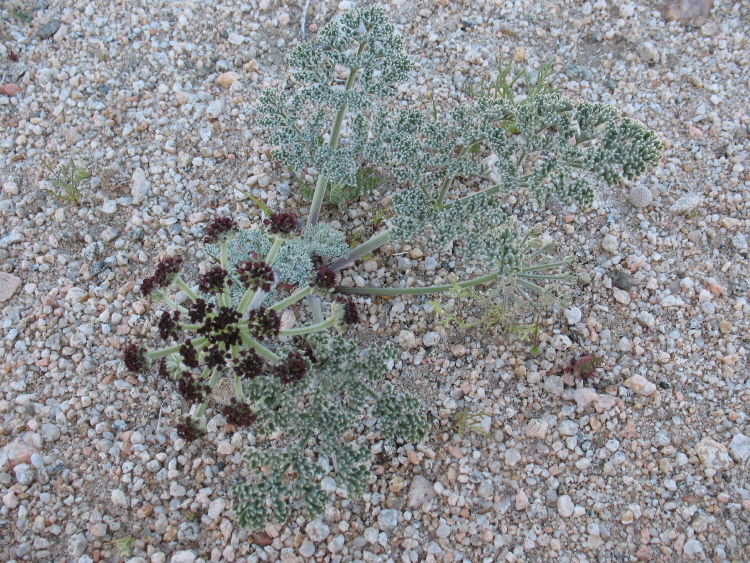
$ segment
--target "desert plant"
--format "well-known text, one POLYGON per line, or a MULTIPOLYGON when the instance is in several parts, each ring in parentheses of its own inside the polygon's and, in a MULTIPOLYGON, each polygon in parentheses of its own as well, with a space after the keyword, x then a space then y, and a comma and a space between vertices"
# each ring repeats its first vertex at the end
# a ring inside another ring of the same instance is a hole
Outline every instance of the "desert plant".
MULTIPOLYGON (((254 477, 235 486, 237 522, 260 530, 269 519, 284 520, 290 512, 289 499, 301 494, 309 518, 321 514, 326 497, 318 483, 324 472, 322 458, 331 457, 341 483, 353 493, 361 492, 369 477, 369 452, 359 436, 349 442, 345 437, 359 415, 379 417, 382 435, 420 441, 428 426, 414 398, 370 385, 386 371, 396 355, 392 345, 359 351, 356 343, 328 333, 331 327, 341 333, 357 320, 356 307, 344 294, 391 296, 436 293, 494 283, 489 296, 506 309, 519 299, 531 304, 548 294, 547 281, 565 281, 569 259, 545 261, 550 245, 540 243, 537 231, 517 224, 503 198, 512 192, 541 200, 550 195, 566 203, 588 204, 593 200, 592 178, 615 184, 622 175, 632 180, 659 159, 661 147, 654 133, 603 104, 574 104, 552 89, 547 68, 534 85, 526 74, 527 97, 516 104, 506 70, 500 81, 479 88, 472 102, 432 116, 390 106, 397 83, 406 79, 410 64, 383 8, 371 7, 348 12, 322 29, 315 45, 305 42, 292 52, 290 60, 296 91, 265 90, 259 104, 260 123, 269 129, 274 159, 293 170, 314 169, 317 175, 305 229, 299 233, 294 214, 270 212, 265 229, 238 231, 230 218, 218 218, 207 228, 206 241, 218 264, 204 271, 196 288, 183 281, 181 259, 167 258, 141 286, 144 292, 174 309, 161 315, 157 330, 164 340, 183 339, 153 352, 132 343, 125 348, 125 362, 132 371, 144 370, 160 359, 160 373, 174 380, 192 411, 176 429, 181 438, 192 441, 201 437, 210 394, 221 377, 233 378, 236 400, 222 411, 230 425, 254 428, 269 440, 243 453, 254 477), (331 298, 338 271, 389 243, 428 233, 439 249, 453 243, 467 265, 473 261, 489 273, 464 281, 427 287, 337 288, 340 296, 331 298), (349 249, 342 234, 320 220, 325 201, 339 204, 375 188, 374 167, 393 176, 402 187, 392 195, 392 217, 371 217, 373 236, 349 249), (313 322, 296 328, 281 328, 280 312, 299 303, 306 300, 313 322), (451 192, 456 178, 477 177, 491 182, 461 197, 451 192), (169 292, 179 288, 192 303, 187 307, 177 303, 169 292), (314 260, 331 261, 317 269, 314 260)), ((471 412, 463 422, 472 426, 471 412)))
POLYGON ((220 264, 203 272, 194 288, 183 280, 181 258, 168 258, 157 265, 155 274, 141 282, 143 294, 172 308, 162 313, 157 325, 159 336, 170 345, 150 351, 131 343, 123 354, 127 367, 134 372, 147 370, 154 360, 159 360, 159 374, 174 381, 190 412, 177 427, 177 435, 188 442, 199 439, 205 432, 205 414, 212 392, 222 377, 232 378, 236 397, 222 412, 228 423, 238 427, 252 427, 259 435, 270 438, 256 447, 247 448, 243 455, 255 477, 248 482, 235 485, 237 519, 240 525, 262 530, 269 520, 284 521, 290 513, 289 499, 298 494, 304 498, 308 518, 320 516, 327 497, 318 482, 327 472, 311 458, 331 457, 338 468, 339 481, 353 496, 361 493, 369 478, 370 451, 365 445, 343 439, 360 416, 378 417, 383 435, 417 442, 423 438, 428 427, 424 417, 418 414, 419 401, 407 395, 395 393, 390 386, 377 393, 371 386, 391 367, 396 356, 393 344, 359 351, 355 343, 327 333, 329 327, 342 334, 359 319, 354 302, 342 297, 329 300, 327 317, 296 328, 281 328, 281 312, 310 295, 328 298, 336 282, 336 273, 325 267, 314 269, 310 259, 313 252, 348 251, 324 224, 297 236, 297 218, 289 213, 275 213, 267 220, 268 232, 258 229, 240 234, 234 222, 225 216, 215 219, 207 229, 205 243, 216 246, 220 264), (187 306, 176 303, 169 295, 171 289, 181 289, 192 303, 187 306), (298 285, 296 290, 284 296, 275 288, 284 280, 298 285))
POLYGON ((82 196, 81 186, 86 179, 90 178, 90 174, 81 163, 72 163, 62 164, 56 167, 50 162, 43 160, 42 164, 49 174, 46 181, 55 189, 49 189, 45 188, 44 191, 63 201, 76 205, 80 203, 82 196))
POLYGON ((462 437, 469 431, 486 436, 490 435, 480 424, 481 419, 485 416, 483 413, 476 413, 465 410, 463 410, 456 413, 454 420, 458 434, 462 437))
MULTIPOLYGON (((465 287, 495 282, 506 287, 495 294, 507 293, 508 285, 519 290, 520 298, 530 302, 546 292, 542 284, 559 276, 551 271, 569 265, 569 260, 541 261, 551 247, 531 244, 536 234, 515 223, 502 198, 512 192, 526 193, 540 201, 550 195, 565 203, 589 204, 593 198, 592 180, 600 179, 611 185, 624 176, 632 180, 661 158, 661 146, 655 134, 636 121, 621 117, 615 108, 602 104, 575 104, 553 90, 549 67, 543 67, 535 82, 523 71, 509 81, 511 67, 500 67, 498 79, 475 89, 472 103, 456 107, 439 118, 436 107, 431 120, 417 110, 390 109, 387 98, 395 93, 394 84, 406 78, 410 65, 382 8, 374 7, 349 12, 322 30, 315 47, 306 42, 294 50, 290 59, 297 92, 270 89, 261 94, 260 123, 269 129, 274 159, 295 170, 313 167, 318 173, 307 225, 317 225, 325 198, 338 186, 356 186, 360 162, 382 167, 404 185, 393 197, 393 216, 388 226, 328 265, 337 271, 388 243, 431 232, 438 249, 462 239, 462 258, 487 268, 490 273, 458 284, 465 287), (455 178, 488 178, 491 185, 458 198, 450 194, 455 178), (515 81, 526 83, 527 96, 516 104, 512 93, 515 81)), ((416 288, 342 288, 344 294, 377 295, 439 293, 451 288, 451 284, 416 288)))

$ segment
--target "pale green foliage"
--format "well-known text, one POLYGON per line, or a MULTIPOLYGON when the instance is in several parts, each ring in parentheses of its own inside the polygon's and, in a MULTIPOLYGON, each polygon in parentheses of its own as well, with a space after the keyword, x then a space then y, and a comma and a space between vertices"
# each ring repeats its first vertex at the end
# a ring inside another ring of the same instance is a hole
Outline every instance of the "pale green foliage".
MULTIPOLYGON (((273 264, 278 283, 299 284, 308 282, 313 266, 312 257, 327 258, 335 258, 346 254, 349 248, 345 241, 344 235, 327 224, 320 223, 306 229, 301 235, 293 238, 283 244, 273 264)), ((229 270, 233 283, 230 289, 233 304, 238 304, 244 291, 236 272, 237 266, 251 258, 253 254, 262 257, 266 255, 271 247, 271 241, 263 229, 247 229, 239 231, 237 236, 229 242, 229 270)), ((219 244, 206 245, 206 252, 218 261, 219 244)))
POLYGON ((80 203, 82 196, 81 186, 86 179, 90 178, 90 174, 81 163, 73 163, 63 164, 56 167, 43 159, 42 164, 49 174, 47 181, 54 189, 44 189, 44 191, 63 201, 76 205, 80 203))
POLYGON ((482 435, 489 436, 489 433, 484 430, 480 423, 480 422, 484 415, 483 413, 475 413, 465 410, 457 412, 454 419, 458 433, 461 437, 469 431, 482 435))
POLYGON ((321 464, 311 461, 309 448, 315 446, 317 458, 330 457, 338 468, 337 481, 352 497, 361 494, 370 478, 368 466, 371 454, 368 446, 342 440, 342 436, 351 430, 371 400, 375 400, 371 415, 380 419, 381 433, 387 437, 400 436, 410 441, 420 441, 427 432, 426 420, 417 414, 418 401, 408 396, 395 394, 389 386, 378 396, 368 386, 379 379, 395 359, 395 348, 390 344, 381 349, 373 344, 363 354, 359 352, 355 343, 320 333, 307 337, 317 361, 310 376, 287 388, 274 379, 259 376, 246 388, 247 397, 259 405, 257 424, 261 435, 274 435, 274 440, 262 446, 247 448, 243 455, 255 477, 249 481, 232 487, 237 499, 235 511, 240 525, 262 530, 269 520, 285 521, 291 509, 290 500, 299 494, 303 497, 307 518, 313 519, 322 514, 327 497, 318 483, 326 473, 321 464))

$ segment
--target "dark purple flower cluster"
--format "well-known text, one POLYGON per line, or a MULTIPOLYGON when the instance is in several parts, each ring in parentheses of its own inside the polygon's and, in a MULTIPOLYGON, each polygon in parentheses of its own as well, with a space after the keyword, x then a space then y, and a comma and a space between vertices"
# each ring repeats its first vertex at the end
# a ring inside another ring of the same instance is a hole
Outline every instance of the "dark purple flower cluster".
POLYGON ((238 427, 250 427, 257 420, 257 416, 248 404, 238 402, 233 398, 231 404, 224 407, 223 414, 226 419, 227 423, 231 424, 238 427))
POLYGON ((162 358, 159 363, 158 366, 158 375, 164 378, 167 379, 169 378, 169 373, 166 366, 166 359, 162 358))
POLYGON ((216 244, 226 240, 231 236, 235 234, 237 229, 237 223, 228 217, 216 217, 207 227, 204 239, 204 243, 209 244, 216 244))
POLYGON ((123 357, 126 367, 132 372, 136 373, 147 370, 149 365, 149 361, 145 355, 146 351, 143 347, 139 347, 133 344, 129 344, 124 347, 123 357))
POLYGON ((238 266, 239 279, 245 287, 254 290, 262 289, 265 292, 270 292, 272 285, 275 280, 274 272, 271 267, 261 260, 249 260, 238 266))
POLYGON ((190 340, 188 340, 180 346, 179 351, 180 355, 182 356, 182 360, 185 365, 192 368, 198 368, 199 364, 198 359, 198 354, 196 349, 190 340))
POLYGON ((161 339, 168 340, 172 334, 176 334, 179 330, 179 323, 180 311, 176 311, 173 316, 169 311, 164 311, 157 325, 161 339))
POLYGON ((204 435, 205 431, 201 429, 193 418, 188 416, 183 419, 183 421, 176 426, 177 433, 179 437, 187 442, 192 442, 198 439, 204 435))
POLYGON ((295 231, 298 225, 296 216, 292 213, 273 213, 270 217, 263 222, 268 226, 269 233, 274 234, 288 235, 295 231))
POLYGON ((158 263, 154 275, 143 280, 141 287, 143 295, 148 297, 155 289, 168 287, 179 273, 182 265, 182 258, 178 257, 170 257, 158 263))
POLYGON ((199 298, 191 304, 188 314, 188 318, 192 324, 197 324, 203 322, 207 314, 212 312, 214 308, 214 305, 210 303, 206 303, 204 300, 199 298))
POLYGON ((231 285, 232 281, 228 277, 228 272, 219 266, 215 266, 204 273, 199 279, 199 290, 204 293, 220 293, 224 290, 227 283, 231 285))
POLYGON ((307 368, 307 364, 303 355, 298 351, 291 351, 286 358, 282 359, 278 365, 274 368, 275 375, 280 378, 282 382, 286 385, 299 380, 303 379, 306 374, 307 368))
POLYGON ((178 391, 188 404, 196 404, 202 402, 211 391, 208 385, 195 379, 190 372, 185 371, 179 380, 178 385, 178 391))
POLYGON ((209 368, 221 368, 225 367, 226 363, 227 352, 220 345, 216 344, 214 345, 206 346, 204 360, 209 368))
POLYGON ((226 349, 241 342, 239 331, 237 324, 241 318, 241 314, 231 307, 220 306, 215 315, 205 317, 202 325, 197 332, 208 337, 209 341, 215 344, 221 343, 225 344, 226 349))
POLYGON ((317 271, 314 281, 311 285, 326 290, 333 290, 336 284, 336 273, 332 270, 322 265, 317 271))
POLYGON ((278 336, 281 324, 281 319, 275 310, 260 307, 251 311, 248 316, 248 328, 251 335, 256 338, 261 340, 270 337, 278 336))
POLYGON ((245 379, 252 379, 258 376, 263 372, 265 365, 263 359, 253 350, 246 350, 241 353, 241 358, 235 362, 234 370, 237 375, 245 379))
POLYGON ((336 300, 339 303, 343 304, 343 320, 346 325, 351 325, 360 323, 360 317, 358 311, 354 302, 349 298, 344 298, 343 296, 339 295, 336 300))

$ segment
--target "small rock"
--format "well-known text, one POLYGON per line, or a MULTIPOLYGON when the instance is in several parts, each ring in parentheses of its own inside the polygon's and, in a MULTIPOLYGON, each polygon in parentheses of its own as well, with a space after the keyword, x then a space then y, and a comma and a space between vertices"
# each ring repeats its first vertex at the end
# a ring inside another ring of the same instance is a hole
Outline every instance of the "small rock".
POLYGON ((111 493, 111 499, 114 505, 126 508, 130 505, 129 504, 127 497, 123 491, 119 489, 114 489, 111 493))
POLYGON ((170 563, 194 563, 196 559, 196 554, 191 550, 182 550, 174 553, 170 559, 170 563))
POLYGON ((567 420, 562 421, 559 427, 560 434, 568 436, 573 436, 577 434, 579 430, 578 424, 574 421, 565 419, 567 420))
POLYGON ((603 394, 601 395, 597 395, 595 405, 598 410, 603 411, 609 410, 616 406, 618 399, 610 395, 603 394))
POLYGON ((423 504, 432 500, 437 496, 433 483, 422 475, 416 475, 412 480, 407 496, 407 507, 414 510, 420 508, 423 504))
POLYGON ((575 511, 575 506, 570 496, 568 495, 561 495, 557 500, 557 508, 558 512, 562 517, 567 518, 573 515, 574 509, 575 511))
POLYGON ((512 467, 516 465, 520 461, 522 456, 520 451, 515 448, 510 448, 505 451, 504 457, 506 464, 512 467))
POLYGON ((239 74, 233 71, 229 71, 221 74, 217 77, 217 83, 221 86, 225 88, 230 88, 239 78, 239 74))
POLYGON ((590 388, 579 388, 574 391, 574 398, 579 407, 584 408, 593 403, 597 399, 597 394, 595 390, 590 388))
POLYGON ((43 39, 47 39, 53 36, 59 29, 61 24, 61 20, 57 18, 52 18, 49 20, 38 29, 37 34, 39 38, 43 39))
POLYGON ((720 470, 727 469, 732 465, 732 461, 729 455, 727 448, 723 445, 710 438, 704 438, 693 447, 702 464, 707 468, 715 470, 720 470))
POLYGON ((529 505, 529 501, 528 497, 524 491, 520 490, 515 497, 515 507, 517 511, 522 511, 526 509, 529 505))
POLYGON ((554 396, 559 397, 563 395, 564 389, 564 383, 562 377, 558 376, 550 376, 545 379, 544 384, 544 389, 549 393, 554 396))
POLYGON ((650 382, 640 375, 635 375, 625 380, 624 385, 640 395, 649 396, 655 392, 657 388, 656 385, 650 382))
POLYGON ((679 0, 660 6, 660 10, 665 21, 676 21, 682 23, 691 23, 701 25, 709 17, 710 12, 714 5, 714 0, 679 0))
POLYGON ((299 549, 300 556, 301 555, 309 560, 315 552, 315 544, 310 541, 305 539, 302 543, 299 549))
POLYGON ((439 538, 443 539, 448 538, 451 534, 451 527, 444 523, 443 523, 439 525, 436 531, 436 536, 439 538))
POLYGON ((12 181, 8 181, 3 183, 3 187, 2 189, 3 193, 10 195, 19 195, 19 189, 17 183, 12 181))
POLYGON ((619 242, 617 238, 611 234, 607 234, 603 239, 601 243, 602 248, 608 252, 614 254, 618 251, 619 247, 619 242))
POLYGON ((401 330, 399 334, 399 344, 406 349, 412 349, 417 346, 416 337, 413 332, 405 330, 401 330))
POLYGON ((330 528, 322 520, 318 519, 307 524, 305 530, 310 540, 316 543, 319 543, 325 540, 330 534, 330 528))
POLYGON ((612 285, 617 288, 627 292, 631 290, 633 284, 629 274, 625 270, 621 270, 616 272, 612 279, 612 285))
POLYGON ((9 83, 4 85, 0 86, 0 95, 3 95, 11 97, 20 92, 21 88, 15 84, 9 83))
POLYGON ((702 202, 701 196, 696 194, 689 194, 678 199, 670 208, 670 212, 675 215, 685 215, 689 214, 697 208, 702 202))
POLYGON ((562 334, 558 334, 553 336, 551 340, 551 344, 554 349, 560 351, 566 350, 572 346, 572 342, 568 336, 562 334))
POLYGON ((106 523, 99 522, 92 525, 90 529, 91 535, 97 538, 102 538, 107 535, 108 527, 106 523))
POLYGON ((14 467, 14 471, 17 482, 22 485, 29 485, 34 482, 35 472, 32 466, 26 463, 22 463, 14 467))
POLYGON ((695 539, 691 539, 686 541, 683 549, 683 554, 689 557, 693 557, 698 556, 703 553, 704 550, 700 541, 695 539))
POLYGON ((617 302, 627 306, 631 302, 631 298, 628 292, 616 287, 612 288, 614 298, 617 302))
POLYGON ((582 318, 582 310, 578 307, 571 307, 565 310, 564 314, 569 325, 574 325, 580 322, 582 318))
POLYGON ((544 439, 548 430, 549 425, 548 422, 543 419, 531 419, 528 423, 525 429, 526 436, 540 439, 544 439))
POLYGON ((641 44, 636 48, 636 52, 641 59, 645 62, 655 61, 658 57, 658 53, 653 44, 649 42, 646 42, 641 44))
POLYGON ((639 184, 632 187, 628 196, 628 201, 636 208, 640 209, 650 205, 653 201, 653 192, 647 187, 639 184))
POLYGON ((4 272, 0 272, 0 302, 6 301, 13 295, 20 285, 21 281, 19 277, 4 272))
POLYGON ((143 202, 147 196, 150 185, 146 177, 146 175, 143 169, 139 167, 133 173, 131 181, 131 196, 132 194, 134 204, 139 204, 143 202))
POLYGON ((667 295, 669 296, 664 297, 660 303, 661 306, 665 308, 676 307, 684 307, 685 305, 684 301, 680 297, 672 295, 667 295))
POLYGON ((242 44, 245 40, 245 37, 235 32, 231 32, 228 36, 228 41, 232 44, 238 46, 242 44))
POLYGON ((426 333, 423 337, 423 344, 428 347, 437 345, 440 340, 440 335, 436 332, 431 331, 426 333))
POLYGON ((74 558, 78 558, 84 554, 88 543, 84 535, 79 533, 71 536, 68 540, 68 554, 74 558))
POLYGON ((378 524, 381 531, 388 532, 392 531, 396 527, 398 523, 398 511, 394 509, 386 509, 381 511, 378 517, 378 524))
POLYGON ((736 434, 730 442, 728 449, 729 453, 736 462, 740 464, 744 464, 750 456, 750 438, 749 438, 743 434, 736 434))
POLYGON ((25 435, 17 438, 4 446, 0 452, 0 471, 11 469, 21 464, 29 464, 33 454, 38 453, 42 442, 38 446, 34 443, 33 436, 30 432, 25 435))

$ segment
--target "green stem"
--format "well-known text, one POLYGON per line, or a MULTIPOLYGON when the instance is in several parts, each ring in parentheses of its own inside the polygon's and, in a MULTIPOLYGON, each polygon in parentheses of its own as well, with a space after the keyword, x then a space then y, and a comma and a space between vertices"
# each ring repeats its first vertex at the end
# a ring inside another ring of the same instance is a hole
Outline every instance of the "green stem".
POLYGON ((190 297, 194 301, 200 298, 180 277, 177 277, 175 281, 176 285, 190 297))
MULTIPOLYGON (((228 250, 228 241, 220 241, 220 264, 222 269, 228 271, 229 267, 228 250)), ((230 307, 230 297, 228 291, 228 286, 225 282, 222 292, 216 296, 219 304, 226 307, 230 307)))
POLYGON ((319 323, 324 321, 324 317, 322 311, 321 300, 316 296, 311 294, 307 296, 308 307, 310 307, 314 322, 319 323))
POLYGON ((161 299, 162 301, 174 310, 180 311, 181 314, 187 314, 188 310, 180 305, 179 305, 172 299, 163 292, 161 299))
POLYGON ((283 237, 279 236, 275 236, 273 244, 266 257, 265 262, 267 265, 271 265, 275 259, 284 241, 283 237))
MULTIPOLYGON (((175 345, 168 347, 151 351, 146 353, 146 356, 152 359, 157 359, 178 352, 181 344, 175 344, 175 345)), ((203 346, 207 341, 207 337, 199 337, 191 340, 191 344, 197 349, 203 346)))
POLYGON ((245 401, 245 397, 244 392, 242 386, 242 380, 239 375, 235 374, 234 379, 235 377, 235 396, 238 403, 242 403, 245 401))
POLYGON ((383 246, 389 243, 391 239, 392 229, 389 228, 373 236, 365 242, 360 244, 350 251, 348 255, 343 257, 337 258, 325 266, 335 271, 340 270, 356 260, 361 258, 383 246))
POLYGON ((307 286, 303 288, 298 290, 286 298, 270 307, 271 310, 278 311, 290 306, 297 302, 309 294, 310 294, 313 288, 311 286, 307 286))
MULTIPOLYGON (((446 174, 446 177, 444 181, 438 196, 436 203, 437 206, 442 208, 442 205, 445 200, 448 191, 452 183, 455 178, 455 174, 452 175, 446 174)), ((469 143, 460 150, 457 160, 462 158, 468 151, 470 147, 473 143, 469 143)))
MULTIPOLYGON (((216 385, 221 374, 220 370, 216 368, 213 368, 213 372, 210 380, 208 384, 212 391, 216 385)), ((206 398, 199 406, 194 418, 199 420, 203 415, 208 405, 209 398, 206 398)), ((203 379, 208 374, 209 368, 205 368, 201 376, 203 379)))
POLYGON ((299 328, 280 331, 279 336, 288 336, 303 335, 321 331, 335 324, 335 318, 332 317, 322 322, 305 326, 299 328))
POLYGON ((240 336, 244 344, 245 344, 251 347, 261 356, 275 363, 279 362, 281 358, 273 352, 261 344, 250 335, 246 329, 240 330, 240 336))
MULTIPOLYGON (((317 182, 308 217, 308 227, 317 224, 319 219, 321 209, 324 201, 328 180, 321 173, 317 182)), ((348 103, 343 103, 340 108, 336 116, 330 138, 329 145, 334 151, 337 147, 343 122, 348 103)), ((359 69, 355 67, 351 67, 345 88, 346 92, 350 91, 354 84, 359 69)), ((360 55, 367 43, 360 44, 358 55, 360 55)))
POLYGON ((462 288, 471 287, 497 279, 500 275, 499 272, 494 272, 469 281, 461 282, 457 284, 451 284, 413 288, 351 288, 337 287, 336 291, 341 294, 362 295, 416 295, 445 292, 455 288, 457 286, 462 288))

